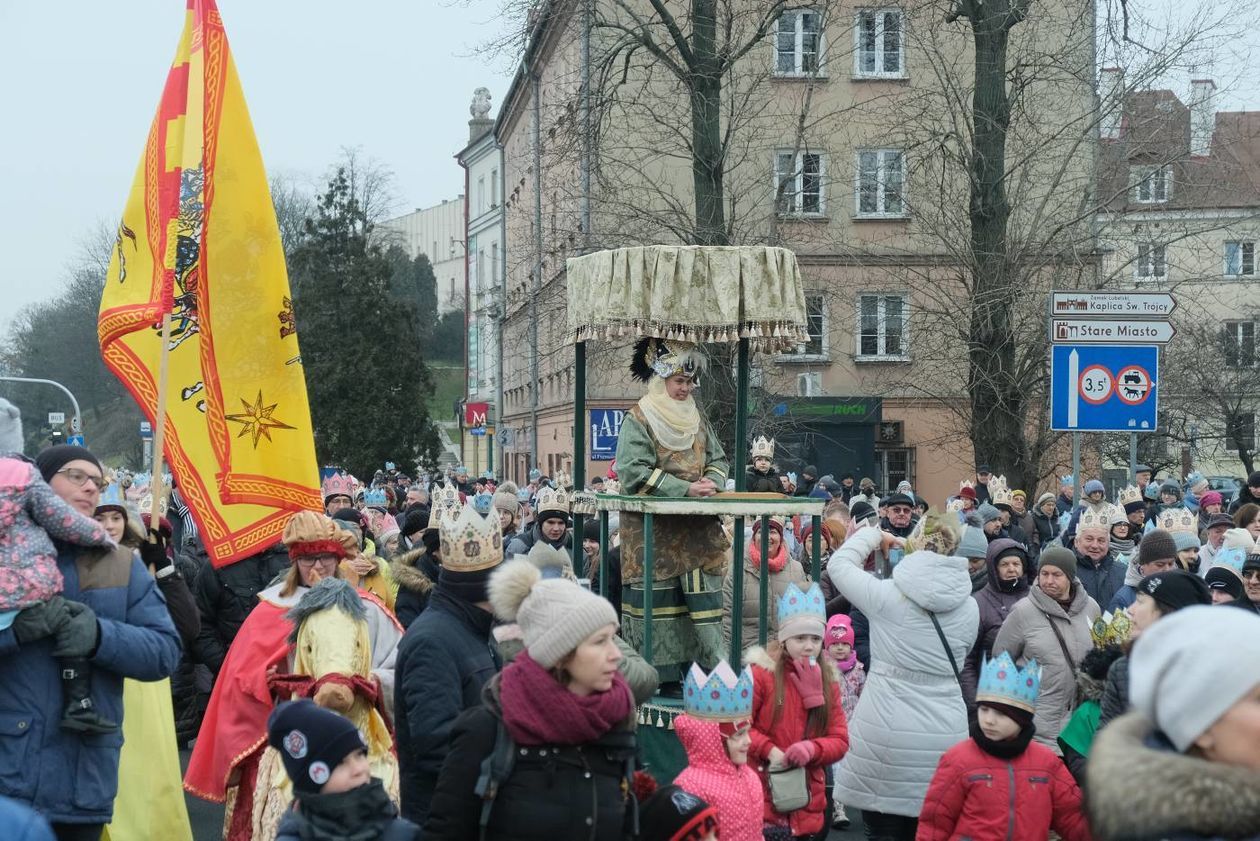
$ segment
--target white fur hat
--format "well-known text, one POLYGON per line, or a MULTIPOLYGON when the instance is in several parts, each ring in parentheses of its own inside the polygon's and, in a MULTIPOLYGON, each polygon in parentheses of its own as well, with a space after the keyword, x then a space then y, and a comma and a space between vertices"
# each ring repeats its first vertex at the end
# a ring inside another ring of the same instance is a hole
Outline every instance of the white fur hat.
POLYGON ((0 398, 0 454, 13 453, 22 453, 24 449, 24 441, 20 410, 7 400, 0 398))

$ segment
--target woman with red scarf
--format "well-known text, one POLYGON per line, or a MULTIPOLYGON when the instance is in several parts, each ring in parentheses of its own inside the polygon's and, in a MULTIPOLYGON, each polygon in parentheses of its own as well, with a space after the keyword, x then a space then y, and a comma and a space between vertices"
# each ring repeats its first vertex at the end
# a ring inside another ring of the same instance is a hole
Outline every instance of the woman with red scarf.
POLYGON ((537 566, 522 560, 506 564, 489 580, 490 601, 498 618, 519 624, 526 649, 484 687, 482 704, 457 718, 424 830, 425 841, 465 841, 476 838, 551 841, 573 838, 621 841, 631 828, 634 809, 629 786, 635 751, 635 708, 630 689, 617 667, 622 656, 615 642, 616 615, 610 603, 564 578, 542 579, 537 566))
MULTIPOLYGON (((760 584, 762 573, 762 562, 760 533, 762 520, 758 519, 754 524, 743 572, 744 579, 742 604, 737 611, 733 603, 734 583, 734 565, 727 570, 723 590, 723 607, 722 632, 724 645, 729 648, 733 621, 742 622, 742 648, 759 643, 758 632, 760 609, 760 584)), ((775 607, 789 584, 795 583, 803 590, 808 588, 809 580, 802 564, 790 557, 784 540, 782 519, 775 517, 769 520, 769 559, 766 565, 769 575, 769 584, 767 602, 767 639, 773 639, 777 631, 775 607)))

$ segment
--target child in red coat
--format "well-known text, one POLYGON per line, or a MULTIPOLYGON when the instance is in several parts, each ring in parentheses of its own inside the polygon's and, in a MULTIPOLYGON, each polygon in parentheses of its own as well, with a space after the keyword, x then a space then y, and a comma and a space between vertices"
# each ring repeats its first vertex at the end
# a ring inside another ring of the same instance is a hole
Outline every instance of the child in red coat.
POLYGON ((1079 788, 1062 760, 1047 747, 1031 740, 1034 733, 1033 715, 1040 682, 1040 667, 1032 660, 1021 671, 1005 651, 995 659, 984 663, 977 690, 977 721, 972 724, 972 738, 960 742, 943 755, 929 787, 919 819, 916 841, 947 841, 964 838, 973 841, 1046 838, 1052 829, 1066 841, 1091 841, 1079 788))
POLYGON ((821 656, 826 619, 823 595, 816 583, 806 593, 790 583, 778 604, 778 645, 772 643, 768 650, 750 649, 748 656, 754 678, 752 743, 749 757, 758 763, 765 794, 766 837, 810 837, 826 829, 826 767, 840 759, 848 749, 847 729, 836 670, 821 656), (809 800, 805 806, 785 815, 775 809, 769 787, 769 771, 787 766, 806 768, 809 800))

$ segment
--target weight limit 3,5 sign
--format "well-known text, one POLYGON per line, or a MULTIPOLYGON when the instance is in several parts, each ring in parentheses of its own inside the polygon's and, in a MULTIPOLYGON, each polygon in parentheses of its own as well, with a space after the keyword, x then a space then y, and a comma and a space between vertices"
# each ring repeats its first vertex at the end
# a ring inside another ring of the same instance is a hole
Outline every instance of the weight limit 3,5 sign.
POLYGON ((1158 347, 1153 345, 1053 345, 1052 350, 1051 385, 1051 428, 1060 431, 1126 432, 1148 432, 1156 430, 1158 414, 1158 347))

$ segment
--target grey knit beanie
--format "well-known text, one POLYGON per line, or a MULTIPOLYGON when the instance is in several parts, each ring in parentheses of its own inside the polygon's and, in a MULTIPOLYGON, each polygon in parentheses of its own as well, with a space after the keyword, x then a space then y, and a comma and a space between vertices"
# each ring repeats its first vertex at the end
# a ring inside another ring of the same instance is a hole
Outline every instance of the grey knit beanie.
POLYGON ((966 559, 986 558, 988 549, 988 540, 981 528, 973 525, 968 525, 963 528, 963 535, 957 550, 957 555, 966 559))
POLYGON ((995 507, 987 503, 983 503, 979 507, 977 511, 984 525, 1001 519, 1001 512, 995 507))
POLYGON ((1194 606, 1181 609, 1152 625, 1135 643, 1129 659, 1130 701, 1160 730, 1164 732, 1178 750, 1184 752, 1236 702, 1260 684, 1260 615, 1226 606, 1194 606))
POLYGON ((1078 563, 1074 552, 1061 546, 1054 545, 1044 549, 1038 558, 1038 568, 1049 566, 1057 567, 1071 580, 1076 578, 1078 563))
POLYGON ((502 565, 492 576, 489 583, 489 598, 495 613, 501 620, 519 623, 527 651, 534 661, 545 668, 551 668, 573 651, 588 637, 605 626, 618 624, 616 612, 607 600, 564 578, 543 579, 539 567, 527 560, 516 560, 502 565))

